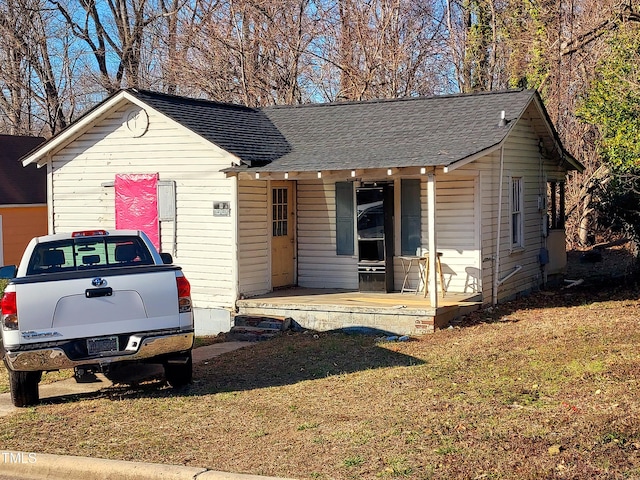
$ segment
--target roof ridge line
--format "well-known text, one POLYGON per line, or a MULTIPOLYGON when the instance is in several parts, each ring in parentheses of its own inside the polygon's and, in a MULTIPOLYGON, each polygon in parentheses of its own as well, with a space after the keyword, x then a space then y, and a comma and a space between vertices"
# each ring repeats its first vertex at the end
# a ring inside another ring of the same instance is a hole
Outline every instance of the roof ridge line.
POLYGON ((533 93, 536 90, 530 89, 519 88, 517 89, 510 89, 461 93, 453 93, 441 95, 417 96, 410 96, 394 98, 382 98, 365 100, 351 101, 347 100, 319 103, 309 103, 286 105, 274 105, 259 107, 256 108, 260 110, 269 109, 311 108, 356 105, 369 105, 383 103, 437 100, 446 99, 471 97, 529 92, 533 93))

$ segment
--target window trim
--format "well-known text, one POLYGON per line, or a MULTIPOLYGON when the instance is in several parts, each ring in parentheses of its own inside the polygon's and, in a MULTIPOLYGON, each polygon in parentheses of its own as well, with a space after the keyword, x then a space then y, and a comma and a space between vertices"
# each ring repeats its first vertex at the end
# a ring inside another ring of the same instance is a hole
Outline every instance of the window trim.
POLYGON ((509 183, 510 187, 509 197, 510 225, 510 247, 512 251, 525 248, 524 229, 524 218, 525 214, 524 209, 524 177, 520 176, 512 176, 509 183), (516 194, 517 196, 517 203, 516 200, 516 194))

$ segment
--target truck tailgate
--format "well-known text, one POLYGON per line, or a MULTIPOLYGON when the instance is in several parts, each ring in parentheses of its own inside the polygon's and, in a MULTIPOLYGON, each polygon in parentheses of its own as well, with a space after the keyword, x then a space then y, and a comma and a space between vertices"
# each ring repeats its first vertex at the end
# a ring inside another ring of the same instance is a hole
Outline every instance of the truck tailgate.
POLYGON ((33 341, 41 341, 48 332, 54 341, 86 336, 89 331, 94 336, 142 331, 150 329, 177 328, 180 326, 175 270, 159 270, 118 275, 110 275, 106 272, 99 276, 90 276, 82 278, 71 278, 39 283, 24 283, 16 285, 18 303, 17 306, 20 329, 23 334, 23 343, 29 343, 30 337, 25 332, 34 332, 33 341))

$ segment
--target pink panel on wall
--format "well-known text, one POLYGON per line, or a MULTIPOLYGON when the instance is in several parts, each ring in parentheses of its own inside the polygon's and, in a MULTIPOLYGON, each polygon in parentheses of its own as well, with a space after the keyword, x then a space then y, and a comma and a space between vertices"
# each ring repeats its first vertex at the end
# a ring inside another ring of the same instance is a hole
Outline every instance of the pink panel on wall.
POLYGON ((117 174, 115 180, 115 195, 116 229, 132 229, 144 231, 158 250, 160 250, 159 237, 159 224, 158 209, 157 186, 159 175, 155 174, 117 174))

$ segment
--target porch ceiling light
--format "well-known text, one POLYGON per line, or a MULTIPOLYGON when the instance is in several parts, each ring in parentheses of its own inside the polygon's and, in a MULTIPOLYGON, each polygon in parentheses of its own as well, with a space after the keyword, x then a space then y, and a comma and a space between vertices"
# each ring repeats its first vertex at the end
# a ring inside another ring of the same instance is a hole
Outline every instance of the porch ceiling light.
POLYGON ((260 174, 261 173, 257 172, 255 174, 255 179, 259 179, 260 178, 260 174))
POLYGON ((424 175, 425 173, 426 175, 426 167, 421 167, 420 170, 420 174, 424 175))
POLYGON ((287 179, 289 178, 289 173, 287 172, 284 173, 284 178, 287 179))
POLYGON ((356 174, 356 172, 357 171, 353 170, 351 172, 351 177, 354 178, 355 178, 356 174))
POLYGON ((323 172, 319 171, 317 173, 317 178, 320 178, 318 179, 322 178, 322 173, 323 172))

